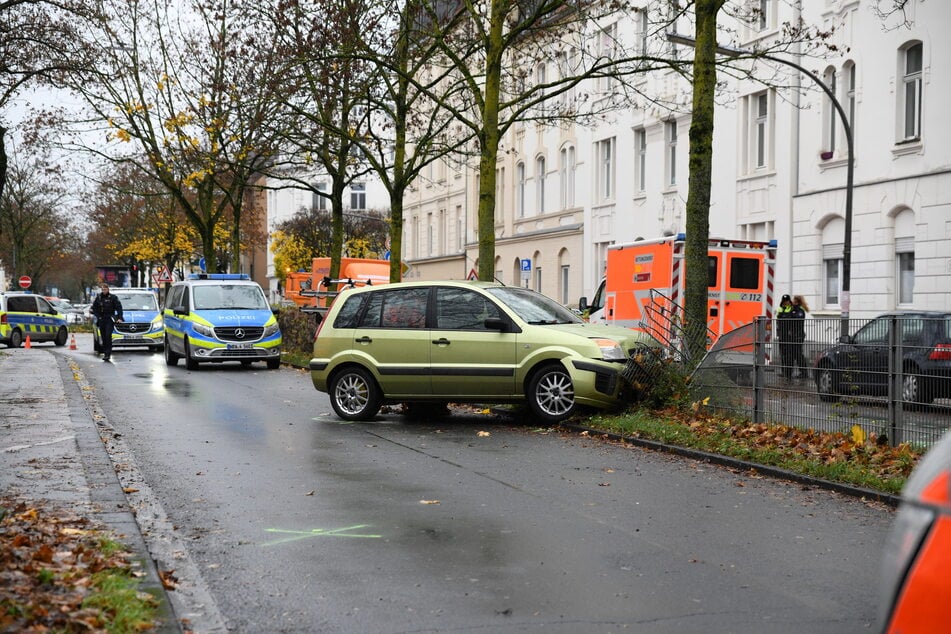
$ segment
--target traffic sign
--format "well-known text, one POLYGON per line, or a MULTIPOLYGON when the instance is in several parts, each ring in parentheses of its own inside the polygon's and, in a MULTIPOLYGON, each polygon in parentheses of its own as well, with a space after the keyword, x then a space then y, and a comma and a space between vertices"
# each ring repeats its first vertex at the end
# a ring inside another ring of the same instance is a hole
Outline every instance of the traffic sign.
POLYGON ((156 282, 161 283, 170 283, 174 281, 169 270, 167 266, 162 266, 154 277, 156 282))
POLYGON ((522 272, 531 272, 532 268, 532 263, 531 259, 521 259, 520 263, 522 272))
POLYGON ((24 289, 26 289, 30 287, 32 283, 31 277, 24 275, 19 278, 19 286, 24 289))
POLYGON ((466 279, 469 281, 478 281, 478 276, 477 272, 475 268, 472 268, 469 273, 466 279))

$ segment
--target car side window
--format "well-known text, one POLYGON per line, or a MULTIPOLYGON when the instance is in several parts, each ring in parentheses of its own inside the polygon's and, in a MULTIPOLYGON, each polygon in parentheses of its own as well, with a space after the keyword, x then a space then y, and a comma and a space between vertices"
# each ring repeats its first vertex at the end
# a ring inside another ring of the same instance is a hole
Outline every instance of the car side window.
POLYGON ((854 340, 855 344, 876 345, 887 345, 889 337, 890 326, 888 318, 876 318, 870 322, 856 333, 854 340))
POLYGON ((36 298, 37 306, 38 309, 37 312, 47 314, 57 314, 58 312, 47 300, 40 298, 36 298))
POLYGON ((345 300, 343 305, 338 313, 334 323, 334 328, 355 328, 357 325, 357 320, 364 297, 362 296, 348 296, 345 300))
POLYGON ((454 330, 486 330, 485 319, 492 317, 497 318, 501 316, 498 307, 485 296, 467 289, 453 288, 436 288, 436 328, 454 330))
POLYGON ((924 327, 924 320, 919 317, 910 317, 908 318, 899 318, 901 337, 902 344, 906 345, 919 343, 924 327))
POLYGON ((424 328, 426 324, 426 313, 429 288, 413 288, 411 289, 397 289, 377 292, 372 294, 360 326, 370 328, 424 328))
POLYGON ((8 312, 36 312, 36 303, 34 298, 30 296, 12 296, 8 298, 8 312))

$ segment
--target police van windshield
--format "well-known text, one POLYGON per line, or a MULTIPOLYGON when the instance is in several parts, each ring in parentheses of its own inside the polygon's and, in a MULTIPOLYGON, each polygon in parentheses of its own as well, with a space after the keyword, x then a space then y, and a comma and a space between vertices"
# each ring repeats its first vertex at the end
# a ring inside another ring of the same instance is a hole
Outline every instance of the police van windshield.
POLYGON ((242 309, 247 310, 267 310, 269 307, 262 292, 258 286, 250 285, 217 285, 196 285, 193 289, 193 309, 198 310, 242 309))
POLYGON ((114 292, 114 294, 120 302, 124 310, 158 311, 158 307, 155 295, 150 293, 130 293, 114 292))

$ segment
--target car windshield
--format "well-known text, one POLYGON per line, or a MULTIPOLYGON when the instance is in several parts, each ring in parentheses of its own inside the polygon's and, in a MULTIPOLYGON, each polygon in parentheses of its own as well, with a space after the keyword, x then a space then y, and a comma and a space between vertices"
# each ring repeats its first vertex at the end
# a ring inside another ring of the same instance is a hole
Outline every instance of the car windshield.
POLYGON ((510 287, 490 287, 485 290, 501 301, 527 323, 535 325, 545 325, 583 323, 581 319, 564 306, 542 294, 524 288, 510 287))
POLYGON ((193 290, 194 309, 201 310, 236 309, 257 310, 268 309, 269 307, 262 292, 259 287, 251 285, 196 285, 193 290))
POLYGON ((158 310, 156 298, 153 294, 137 293, 138 294, 117 292, 115 295, 122 305, 123 310, 139 310, 156 311, 158 310))

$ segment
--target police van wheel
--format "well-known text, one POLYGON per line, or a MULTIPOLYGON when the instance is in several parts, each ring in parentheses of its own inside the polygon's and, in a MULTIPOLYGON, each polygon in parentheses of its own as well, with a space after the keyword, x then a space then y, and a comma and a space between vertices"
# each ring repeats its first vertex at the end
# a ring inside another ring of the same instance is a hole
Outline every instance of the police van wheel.
POLYGON ((194 371, 199 370, 199 365, 197 361, 192 357, 189 343, 187 338, 185 338, 184 343, 184 357, 187 370, 194 371))
POLYGON ((172 351, 171 347, 166 336, 164 351, 165 361, 167 366, 176 366, 180 357, 179 355, 172 351))
POLYGON ((22 341, 22 333, 18 330, 13 330, 10 336, 8 347, 11 348, 20 348, 22 341))
POLYGON ((269 359, 266 363, 268 369, 272 370, 279 369, 281 364, 280 359, 269 359))
POLYGON ((64 346, 67 342, 68 336, 68 332, 65 327, 61 327, 58 331, 54 343, 56 346, 60 347, 64 346))

